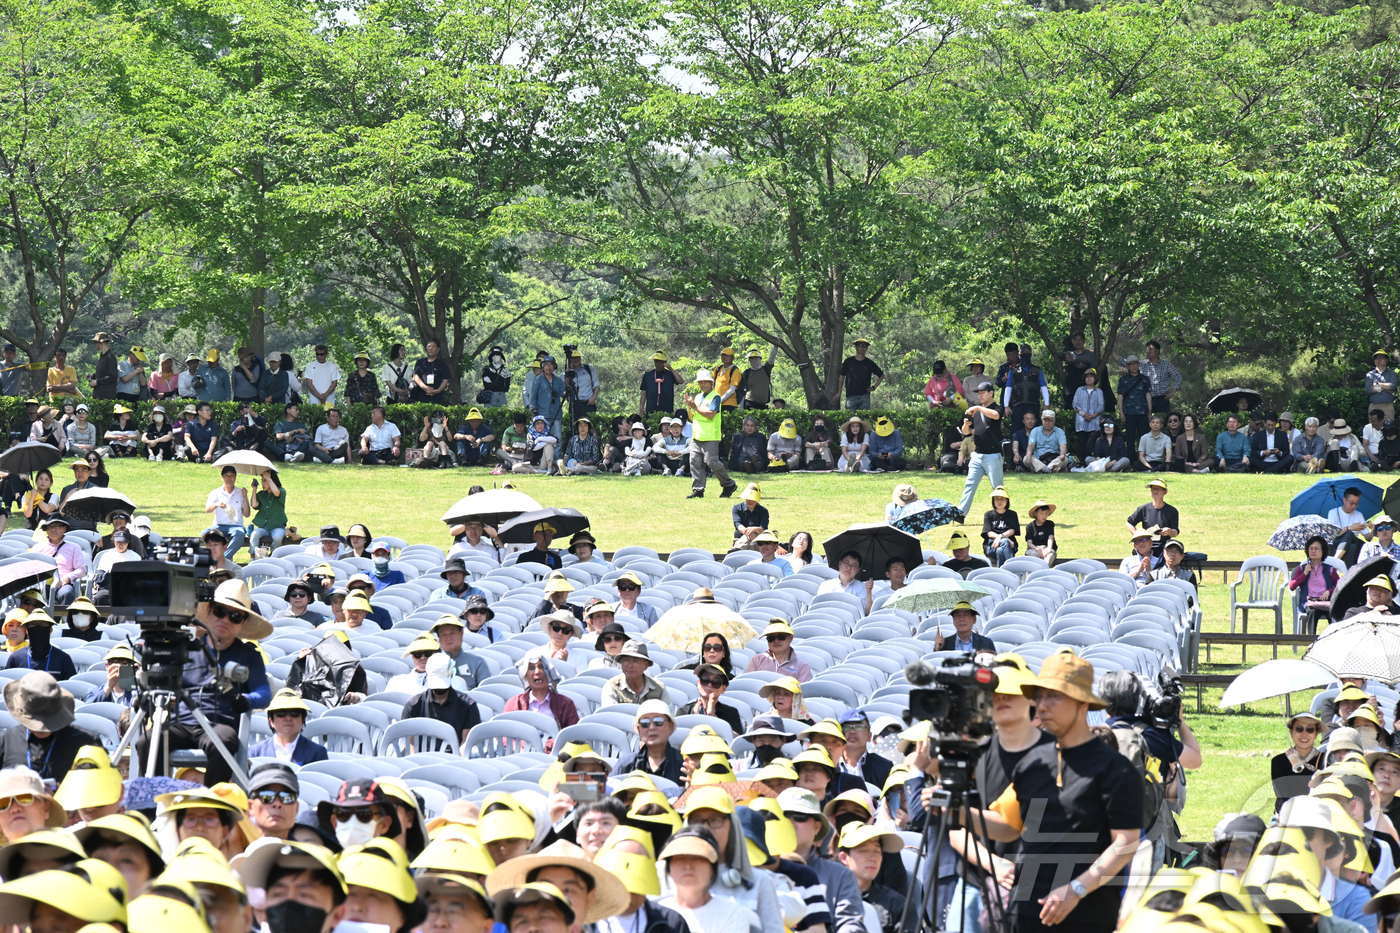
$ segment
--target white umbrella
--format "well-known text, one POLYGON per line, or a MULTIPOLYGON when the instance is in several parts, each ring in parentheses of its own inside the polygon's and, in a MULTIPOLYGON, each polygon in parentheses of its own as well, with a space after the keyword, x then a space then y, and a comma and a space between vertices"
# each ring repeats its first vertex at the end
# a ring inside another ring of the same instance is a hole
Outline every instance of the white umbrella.
POLYGON ((901 609, 918 614, 949 609, 960 601, 973 602, 984 597, 994 595, 990 589, 974 581, 946 578, 933 578, 913 581, 893 594, 884 605, 888 607, 901 609))
POLYGON ((1237 676, 1226 689, 1220 701, 1221 708, 1241 705, 1263 699, 1327 685, 1337 679, 1332 672, 1310 661, 1294 658, 1281 658, 1263 662, 1237 676))
POLYGON ((234 466, 239 474, 256 476, 260 476, 263 471, 270 470, 276 470, 276 466, 268 458, 254 450, 234 450, 223 455, 213 463, 213 467, 221 469, 225 466, 234 466))
POLYGON ((444 513, 441 520, 447 524, 452 525, 472 520, 481 521, 489 525, 496 525, 524 513, 540 510, 544 507, 531 497, 515 489, 492 489, 466 496, 456 502, 444 513))
POLYGON ((1400 616, 1371 611, 1331 624, 1305 652, 1304 659, 1330 671, 1337 677, 1363 677, 1392 684, 1400 680, 1400 616))

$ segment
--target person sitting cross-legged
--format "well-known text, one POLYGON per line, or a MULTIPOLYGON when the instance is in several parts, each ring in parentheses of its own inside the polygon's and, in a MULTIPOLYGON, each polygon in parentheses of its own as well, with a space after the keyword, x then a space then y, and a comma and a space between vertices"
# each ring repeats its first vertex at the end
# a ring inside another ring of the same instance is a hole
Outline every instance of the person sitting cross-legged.
POLYGON ((890 418, 883 416, 876 418, 869 440, 868 454, 870 461, 870 469, 875 472, 893 472, 902 471, 905 467, 905 444, 900 430, 890 418))
POLYGON ((1239 430, 1241 422, 1238 415, 1231 413, 1226 419, 1226 430, 1217 435, 1215 453, 1218 468, 1227 472, 1245 472, 1250 469, 1249 446, 1249 438, 1239 430))
POLYGON ((284 687, 276 693, 267 707, 268 724, 273 734, 266 739, 249 747, 249 756, 273 758, 300 766, 329 759, 328 750, 322 745, 302 735, 309 712, 309 707, 298 691, 284 687))
POLYGON ((1056 416, 1052 409, 1046 408, 1041 413, 1041 425, 1028 433, 1024 465, 1028 471, 1037 473, 1064 472, 1070 468, 1067 439, 1064 431, 1056 425, 1056 416))

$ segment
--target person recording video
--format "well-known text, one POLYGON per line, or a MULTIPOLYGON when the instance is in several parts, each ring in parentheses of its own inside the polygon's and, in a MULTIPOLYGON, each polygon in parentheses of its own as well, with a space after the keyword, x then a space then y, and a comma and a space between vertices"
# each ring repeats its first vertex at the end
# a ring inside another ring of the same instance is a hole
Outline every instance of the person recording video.
MULTIPOLYGON (((235 758, 240 750, 238 727, 240 714, 268 706, 271 696, 265 665, 253 642, 271 635, 274 627, 255 610, 244 582, 234 579, 219 584, 209 602, 200 602, 195 617, 205 627, 199 639, 201 646, 192 650, 181 674, 181 687, 212 724, 215 737, 205 735, 191 709, 182 702, 167 727, 170 750, 198 748, 206 754, 204 782, 207 787, 231 779, 232 769, 214 745, 214 738, 235 758), (231 662, 247 669, 247 677, 239 684, 219 676, 231 662)), ((148 758, 151 740, 148 730, 138 742, 138 755, 143 767, 148 758)))

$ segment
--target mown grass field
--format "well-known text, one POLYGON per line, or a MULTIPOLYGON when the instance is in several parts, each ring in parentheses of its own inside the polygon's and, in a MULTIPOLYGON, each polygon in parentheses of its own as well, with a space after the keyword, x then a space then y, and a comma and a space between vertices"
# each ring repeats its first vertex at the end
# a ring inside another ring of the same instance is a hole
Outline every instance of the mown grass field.
MULTIPOLYGON (((420 470, 297 464, 282 471, 291 523, 313 536, 322 524, 366 523, 373 532, 444 545, 448 540, 439 516, 474 483, 490 487, 505 479, 480 470, 420 470)), ((516 486, 546 505, 575 507, 586 513, 603 550, 639 543, 665 552, 680 546, 699 546, 721 551, 729 545, 729 500, 720 500, 714 483, 705 499, 686 500, 690 480, 671 477, 526 477, 510 477, 516 486)), ((1196 712, 1194 691, 1187 700, 1187 715, 1206 749, 1206 766, 1191 777, 1183 828, 1189 838, 1202 838, 1223 813, 1250 810, 1265 813, 1272 803, 1268 788, 1268 758, 1284 746, 1283 700, 1256 703, 1247 711, 1222 712, 1215 706, 1219 691, 1207 691, 1203 711, 1196 712)), ((1289 498, 1309 482, 1303 477, 1229 476, 1169 476, 1170 499, 1181 511, 1182 538, 1189 548, 1234 561, 1269 551, 1265 542, 1277 522, 1287 515, 1289 498)), ((853 523, 881 520, 894 484, 912 481, 921 496, 960 499, 962 478, 927 472, 865 476, 803 474, 759 478, 774 529, 782 536, 806 529, 819 541, 853 523)), ((1056 503, 1057 538, 1061 557, 1118 558, 1128 553, 1125 517, 1146 498, 1143 475, 1027 477, 1020 474, 1007 477, 1014 508, 1023 514, 1040 497, 1056 503)), ((113 461, 111 486, 129 495, 163 534, 194 534, 207 525, 202 502, 219 477, 206 465, 113 461)), ((1228 591, 1219 573, 1212 573, 1202 591, 1207 631, 1228 631, 1228 591)), ((1239 649, 1223 649, 1203 671, 1226 673, 1241 669, 1239 649)), ((943 548, 948 534, 944 529, 925 536, 927 546, 943 548)), ((988 506, 988 487, 983 483, 973 508, 974 517, 988 506)), ((1251 648, 1246 660, 1253 664, 1271 656, 1266 648, 1251 648)), ((1255 615, 1255 631, 1272 622, 1255 615)), ((1294 708, 1308 698, 1295 695, 1294 708)))

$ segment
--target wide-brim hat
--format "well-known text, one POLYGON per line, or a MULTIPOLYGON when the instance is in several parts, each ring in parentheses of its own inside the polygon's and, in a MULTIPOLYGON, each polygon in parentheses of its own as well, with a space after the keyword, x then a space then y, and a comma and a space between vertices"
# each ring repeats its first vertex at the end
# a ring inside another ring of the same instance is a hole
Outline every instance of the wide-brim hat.
POLYGON ((573 637, 580 637, 584 632, 581 624, 570 610, 559 610, 558 611, 539 616, 537 620, 541 629, 548 633, 552 623, 568 624, 572 630, 573 637))
POLYGON ((148 857, 153 858, 156 866, 163 866, 164 858, 159 843, 145 817, 134 813, 113 813, 87 822, 73 831, 77 841, 87 848, 93 848, 93 837, 103 833, 108 833, 120 836, 136 843, 146 850, 148 857))
POLYGON ((791 741, 796 737, 784 728, 782 719, 775 715, 761 715, 755 717, 750 725, 749 731, 739 737, 751 742, 754 738, 763 737, 772 737, 779 738, 786 742, 791 741))
POLYGON ((588 544, 592 546, 596 549, 597 543, 593 535, 587 531, 580 531, 572 536, 569 542, 567 550, 571 553, 575 553, 578 546, 582 544, 588 544))
POLYGON ((648 666, 654 664, 654 660, 650 658, 648 648, 645 642, 635 639, 629 639, 623 646, 616 657, 622 658, 626 657, 643 660, 647 662, 648 666))
POLYGON ((753 538, 750 543, 755 546, 761 544, 781 544, 781 542, 774 533, 766 529, 753 538))
MULTIPOLYGON (((485 609, 488 622, 494 618, 495 614, 488 602, 483 596, 472 596, 466 602, 464 609, 462 610, 463 614, 479 609, 485 609)), ((441 618, 438 623, 441 624, 441 618)))
POLYGON ((218 584, 211 602, 246 613, 246 618, 239 631, 238 637, 245 640, 260 640, 271 635, 274 629, 271 623, 257 612, 251 599, 246 582, 240 579, 231 579, 218 584))
POLYGON ((309 715, 310 708, 298 691, 288 688, 283 688, 274 695, 265 710, 269 715, 276 712, 284 712, 289 711, 300 712, 305 715, 309 715))
POLYGON ((1011 500, 1011 498, 1008 492, 1004 486, 997 486, 991 491, 990 499, 994 501, 997 498, 1002 498, 1006 499, 1009 507, 1011 500))
POLYGON ((800 787, 791 787, 781 792, 776 800, 784 814, 795 813, 814 817, 819 821, 820 827, 815 841, 820 845, 832 831, 831 824, 822 812, 819 800, 811 790, 800 787))
POLYGON ((1064 648, 1048 656, 1042 664, 1039 674, 1026 680, 1023 686, 1023 693, 1027 695, 1034 689, 1048 689, 1062 693, 1077 701, 1086 703, 1092 711, 1106 708, 1107 703, 1093 693, 1094 672, 1092 663, 1076 654, 1072 649, 1064 648))
POLYGON ((124 794, 124 784, 121 774, 112 764, 108 753, 101 746, 86 746, 80 749, 67 773, 59 784, 54 796, 56 801, 66 810, 88 809, 113 805, 121 802, 124 794))
POLYGON ((446 561, 439 575, 442 579, 446 579, 449 573, 458 572, 465 574, 470 574, 463 560, 459 558, 453 558, 446 561))
POLYGON ((71 724, 75 717, 75 701, 73 695, 59 686, 53 675, 45 671, 32 671, 4 685, 4 697, 5 705, 18 724, 31 731, 53 733, 71 724))
POLYGON ((900 483, 895 486, 892 494, 891 501, 897 505, 905 505, 916 500, 918 496, 914 486, 908 483, 900 483))
POLYGON ((1350 434, 1351 430, 1344 418, 1338 418, 1331 421, 1330 432, 1332 437, 1342 437, 1350 434))
POLYGON ((556 593, 568 593, 574 591, 574 585, 565 577, 558 573, 549 575, 543 583, 543 591, 546 595, 556 593))
POLYGON ((713 373, 706 369, 700 369, 695 372, 694 380, 696 383, 705 382, 707 381, 712 383, 715 381, 713 373))
POLYGON ((1047 517, 1055 511, 1058 506, 1044 499, 1038 499, 1030 508, 1028 514, 1033 516, 1037 510, 1045 509, 1047 517))
POLYGON ((617 635, 627 639, 629 636, 625 628, 619 622, 614 621, 605 624, 602 630, 599 631, 595 640, 595 651, 604 651, 604 638, 611 635, 617 635))
POLYGON ((864 430, 869 430, 869 426, 864 419, 857 415, 854 415, 841 425, 842 430, 849 428, 854 424, 859 424, 864 430))
POLYGON ((38 773, 27 767, 16 766, 4 769, 0 782, 0 798, 9 798, 22 795, 30 795, 43 798, 49 801, 49 812, 46 824, 47 828, 61 828, 67 823, 67 814, 63 806, 59 804, 47 790, 44 781, 38 773))
POLYGON ((758 694, 761 698, 771 700, 772 693, 781 692, 793 695, 801 695, 801 684, 795 677, 785 676, 776 679, 765 684, 758 689, 758 694))
POLYGON ((642 579, 634 572, 629 570, 621 573, 612 581, 614 586, 623 582, 630 583, 642 589, 645 585, 642 579))
POLYGON ((583 875, 592 882, 586 913, 578 919, 586 925, 626 912, 630 902, 630 896, 620 879, 593 863, 578 845, 559 839, 535 854, 516 857, 500 865, 486 877, 486 891, 493 896, 525 886, 535 870, 550 867, 567 867, 583 875))
POLYGON ((749 482, 740 494, 740 499, 744 500, 761 501, 762 496, 760 487, 757 483, 749 482))
POLYGON ((0 884, 0 923, 28 928, 36 904, 48 905, 86 924, 125 924, 127 919, 127 901, 124 881, 116 869, 104 862, 94 859, 84 859, 66 868, 45 870, 0 884))
POLYGON ((836 846, 837 850, 849 850, 872 841, 879 841, 883 853, 897 853, 903 849, 903 840, 895 830, 887 824, 883 826, 860 823, 849 823, 841 830, 836 846))
POLYGON ((779 618, 771 618, 761 634, 765 638, 774 635, 783 635, 794 636, 795 632, 791 625, 787 620, 779 618))
POLYGON ((889 417, 881 416, 875 420, 873 428, 876 435, 883 437, 887 437, 893 434, 895 427, 894 423, 889 417))

